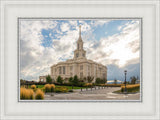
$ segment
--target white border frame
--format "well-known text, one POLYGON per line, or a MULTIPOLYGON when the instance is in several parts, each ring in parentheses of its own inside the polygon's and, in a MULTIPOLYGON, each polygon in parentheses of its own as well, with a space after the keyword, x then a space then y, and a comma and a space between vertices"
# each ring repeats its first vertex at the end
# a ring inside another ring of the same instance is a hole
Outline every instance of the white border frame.
POLYGON ((138 1, 134 0, 136 1, 1 1, 1 58, 0 60, 1 64, 0 71, 1 79, 0 83, 1 87, 0 88, 1 92, 0 93, 1 97, 0 102, 1 103, 0 116, 1 119, 152 119, 160 119, 160 114, 159 116, 160 111, 159 96, 160 92, 159 89, 160 85, 159 78, 159 46, 160 48, 159 40, 159 36, 160 30, 159 25, 159 13, 160 15, 159 6, 159 0, 149 1, 138 1), (154 87, 155 87, 156 91, 156 95, 155 99, 156 101, 155 105, 156 109, 154 113, 155 114, 150 115, 132 116, 124 115, 126 116, 119 116, 115 115, 109 116, 102 116, 104 115, 94 116, 94 117, 91 115, 90 114, 86 116, 85 115, 77 116, 72 116, 68 115, 60 116, 61 115, 55 116, 46 116, 48 117, 44 116, 38 117, 40 116, 32 116, 26 115, 28 116, 21 116, 19 113, 19 116, 15 116, 11 115, 5 113, 5 105, 4 96, 5 98, 4 89, 5 91, 4 82, 4 77, 5 79, 4 72, 5 67, 4 63, 5 59, 4 58, 5 54, 4 41, 4 19, 4 9, 6 5, 11 4, 41 4, 39 3, 44 4, 86 4, 118 4, 120 5, 125 4, 123 5, 129 4, 133 4, 144 5, 144 4, 148 5, 152 5, 155 7, 156 21, 155 19, 156 29, 156 49, 155 47, 156 55, 156 74, 155 72, 156 79, 156 83, 154 87))

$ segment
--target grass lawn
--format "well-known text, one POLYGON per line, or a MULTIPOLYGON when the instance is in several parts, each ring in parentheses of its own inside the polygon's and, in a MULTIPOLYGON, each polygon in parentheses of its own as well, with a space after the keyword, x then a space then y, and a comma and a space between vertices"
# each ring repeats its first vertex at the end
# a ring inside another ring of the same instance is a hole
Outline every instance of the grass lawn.
MULTIPOLYGON (((65 87, 69 89, 69 90, 72 89, 72 86, 62 86, 56 85, 56 87, 65 87)), ((73 89, 78 89, 85 88, 87 87, 81 87, 73 86, 73 89)))
MULTIPOLYGON (((134 90, 126 93, 136 93, 140 91, 140 89, 136 89, 134 90)), ((114 93, 124 93, 120 91, 122 90, 118 90, 113 92, 114 93)))
MULTIPOLYGON (((69 89, 67 90, 71 90, 72 88, 72 86, 64 86, 56 85, 56 87, 65 87, 69 89)), ((73 89, 78 89, 85 88, 87 87, 80 87, 74 86, 73 89)), ((35 85, 39 87, 37 88, 43 88, 45 86, 43 85, 35 85)), ((28 87, 31 88, 30 84, 28 87)))
MULTIPOLYGON (((38 86, 38 88, 43 88, 44 86, 45 85, 36 85, 36 88, 38 86)), ((28 88, 31 88, 31 85, 29 85, 28 88)))

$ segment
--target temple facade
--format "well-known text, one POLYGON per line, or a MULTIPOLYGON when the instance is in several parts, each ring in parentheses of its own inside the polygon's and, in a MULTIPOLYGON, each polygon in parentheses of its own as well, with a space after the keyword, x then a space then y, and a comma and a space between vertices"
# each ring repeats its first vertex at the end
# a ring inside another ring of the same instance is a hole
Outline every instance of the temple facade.
POLYGON ((77 48, 74 52, 74 58, 72 59, 70 59, 64 62, 59 62, 58 64, 52 65, 50 70, 51 74, 51 76, 55 81, 59 75, 60 76, 64 79, 66 78, 73 77, 76 75, 79 77, 77 78, 83 79, 85 77, 90 76, 94 77, 94 79, 93 81, 94 83, 96 78, 107 79, 107 67, 99 63, 97 63, 91 60, 88 60, 86 57, 86 52, 83 48, 83 41, 81 35, 81 26, 79 26, 79 37, 77 41, 77 48))
MULTIPOLYGON (((64 62, 60 62, 51 66, 50 69, 50 74, 53 80, 56 80, 58 76, 60 76, 65 80, 67 80, 63 82, 67 82, 68 78, 73 77, 76 75, 78 76, 78 78, 82 79, 89 76, 94 77, 93 83, 94 81, 95 83, 96 78, 107 79, 107 67, 99 63, 93 61, 86 58, 86 52, 83 48, 83 41, 81 35, 81 26, 79 26, 79 37, 77 41, 77 48, 74 52, 74 56, 73 59, 70 59, 64 62)), ((41 76, 41 78, 45 79, 41 76)))

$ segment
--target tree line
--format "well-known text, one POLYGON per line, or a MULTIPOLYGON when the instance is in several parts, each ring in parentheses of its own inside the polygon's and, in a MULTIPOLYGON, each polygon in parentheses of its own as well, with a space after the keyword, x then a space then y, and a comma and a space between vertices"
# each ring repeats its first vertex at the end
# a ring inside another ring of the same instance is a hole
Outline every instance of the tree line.
MULTIPOLYGON (((77 85, 87 83, 92 83, 94 79, 94 77, 93 76, 89 76, 85 77, 82 79, 83 78, 78 78, 78 77, 76 74, 74 77, 66 78, 64 79, 60 76, 57 77, 56 82, 60 84, 64 84, 62 83, 66 82, 67 79, 67 82, 73 85, 77 85)), ((96 79, 95 83, 98 84, 105 84, 107 81, 107 79, 96 78, 96 79)), ((49 74, 48 76, 47 74, 46 79, 47 84, 48 83, 52 83, 54 81, 49 74)))

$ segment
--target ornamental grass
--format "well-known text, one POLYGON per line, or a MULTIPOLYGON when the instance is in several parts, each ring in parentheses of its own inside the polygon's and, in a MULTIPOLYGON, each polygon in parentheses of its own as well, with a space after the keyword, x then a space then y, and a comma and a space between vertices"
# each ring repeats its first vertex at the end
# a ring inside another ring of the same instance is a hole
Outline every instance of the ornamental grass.
POLYGON ((90 83, 87 83, 83 86, 90 87, 94 84, 90 83))
POLYGON ((120 87, 124 85, 125 84, 106 84, 103 86, 110 87, 120 87))
POLYGON ((31 85, 31 89, 36 89, 36 85, 31 85))
POLYGON ((21 87, 20 90, 20 99, 23 100, 33 99, 33 95, 34 93, 32 89, 27 89, 23 87, 21 87))
POLYGON ((35 99, 39 100, 44 99, 44 93, 41 89, 37 89, 35 97, 35 99))
MULTIPOLYGON (((132 92, 136 91, 140 89, 140 84, 134 84, 132 85, 128 85, 126 86, 127 90, 127 92, 132 92)), ((121 92, 124 92, 125 86, 126 85, 122 85, 121 88, 121 92)))
POLYGON ((68 88, 66 87, 56 87, 55 90, 56 93, 64 93, 68 92, 68 88))
POLYGON ((99 84, 99 86, 106 86, 108 84, 99 84))
POLYGON ((54 84, 50 84, 51 90, 51 92, 54 92, 55 88, 55 85, 54 84))
POLYGON ((51 85, 49 84, 45 84, 44 89, 45 87, 45 92, 51 92, 51 85))

